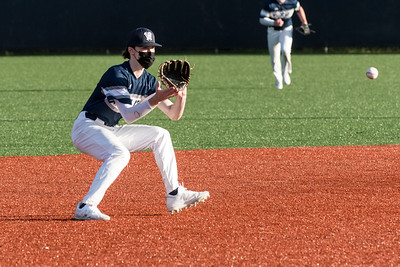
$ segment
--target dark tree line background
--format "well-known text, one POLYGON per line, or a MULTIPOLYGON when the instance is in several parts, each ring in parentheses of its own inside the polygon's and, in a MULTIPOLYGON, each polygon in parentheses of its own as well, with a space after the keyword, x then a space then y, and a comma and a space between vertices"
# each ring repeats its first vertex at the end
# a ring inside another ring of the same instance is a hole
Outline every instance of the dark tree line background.
MULTIPOLYGON (((185 0, 171 0, 167 1, 157 0, 140 1, 124 0, 113 1, 107 0, 86 0, 82 1, 66 0, 51 1, 45 0, 2 0, 0 4, 0 51, 47 51, 62 52, 75 51, 79 52, 92 51, 120 51, 124 48, 126 36, 131 29, 141 26, 148 27, 155 32, 157 41, 164 45, 164 50, 252 49, 266 49, 266 29, 258 23, 259 13, 264 4, 264 0, 199 0, 195 1, 185 0)), ((378 1, 374 0, 354 1, 319 1, 303 0, 300 1, 306 12, 308 19, 317 33, 307 37, 295 33, 293 49, 333 47, 400 47, 399 21, 400 1, 396 0, 378 1)), ((300 20, 294 15, 294 26, 299 26, 300 20)))

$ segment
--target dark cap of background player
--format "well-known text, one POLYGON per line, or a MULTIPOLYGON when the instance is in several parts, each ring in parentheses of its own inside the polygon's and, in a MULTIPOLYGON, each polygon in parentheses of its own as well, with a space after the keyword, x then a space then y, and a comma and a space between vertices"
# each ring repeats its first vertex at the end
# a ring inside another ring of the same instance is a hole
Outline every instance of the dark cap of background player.
POLYGON ((127 46, 134 47, 136 46, 141 47, 153 46, 156 47, 162 47, 162 45, 157 43, 156 43, 154 34, 150 29, 142 27, 141 27, 134 30, 129 33, 128 38, 127 46))

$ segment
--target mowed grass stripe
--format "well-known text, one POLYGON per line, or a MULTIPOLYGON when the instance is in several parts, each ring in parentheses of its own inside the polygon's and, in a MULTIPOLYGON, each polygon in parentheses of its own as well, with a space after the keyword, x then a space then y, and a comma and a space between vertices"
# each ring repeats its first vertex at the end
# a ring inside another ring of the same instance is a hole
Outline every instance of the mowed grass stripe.
MULTIPOLYGON (((400 87, 399 66, 400 55, 306 55, 296 54, 292 56, 293 65, 292 84, 279 91, 275 89, 268 54, 218 55, 159 55, 149 71, 156 76, 158 63, 173 58, 187 58, 194 66, 185 113, 181 121, 171 121, 157 109, 137 123, 161 126, 170 130, 176 150, 224 148, 364 145, 398 144, 400 140, 398 131, 400 87), (365 71, 372 65, 380 71, 378 79, 370 80, 366 78, 365 71)), ((103 56, 38 56, 0 57, 0 104, 2 108, 0 115, 0 143, 1 147, 0 156, 78 154, 70 139, 70 132, 73 122, 104 72, 110 65, 119 64, 124 60, 118 55, 103 56)))

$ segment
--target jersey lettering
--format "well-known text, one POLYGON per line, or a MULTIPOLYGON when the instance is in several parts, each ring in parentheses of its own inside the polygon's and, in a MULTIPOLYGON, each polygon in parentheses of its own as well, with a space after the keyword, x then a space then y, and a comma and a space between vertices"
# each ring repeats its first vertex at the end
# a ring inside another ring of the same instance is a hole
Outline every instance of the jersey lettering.
POLYGON ((292 19, 291 19, 295 11, 298 12, 300 9, 300 3, 296 0, 286 0, 284 4, 280 4, 275 0, 266 0, 265 7, 261 10, 260 14, 260 18, 266 18, 274 20, 281 19, 282 19, 284 23, 282 27, 273 27, 280 30, 290 26, 292 25, 292 19))
POLYGON ((103 75, 95 89, 82 110, 98 115, 99 118, 111 125, 115 125, 122 117, 115 103, 115 99, 124 104, 138 104, 155 92, 158 83, 155 77, 145 71, 139 79, 134 76, 130 68, 129 62, 125 61, 124 63, 109 68, 103 75))
POLYGON ((284 19, 288 19, 292 17, 294 12, 294 9, 290 9, 288 10, 283 10, 273 11, 268 13, 269 17, 273 19, 279 19, 277 18, 284 19))

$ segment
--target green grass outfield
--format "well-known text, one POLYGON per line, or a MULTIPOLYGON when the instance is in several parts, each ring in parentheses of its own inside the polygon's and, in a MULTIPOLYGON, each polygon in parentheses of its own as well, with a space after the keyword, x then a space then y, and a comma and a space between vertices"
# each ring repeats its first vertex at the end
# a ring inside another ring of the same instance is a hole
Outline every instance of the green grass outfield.
MULTIPOLYGON (((233 55, 160 55, 149 71, 155 75, 158 65, 164 60, 174 58, 186 58, 195 66, 188 94, 188 100, 184 115, 180 121, 171 121, 157 109, 137 123, 162 126, 170 131, 176 150, 224 148, 315 146, 368 145, 400 144, 400 125, 400 54, 338 55, 293 55, 292 85, 280 90, 275 89, 268 54, 233 55), (381 71, 377 80, 366 79, 365 71, 371 65, 381 71)), ((70 140, 70 132, 73 122, 104 72, 109 66, 120 63, 124 60, 118 55, 103 56, 20 56, 0 57, 0 124, 0 156, 78 154, 70 140)))

